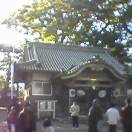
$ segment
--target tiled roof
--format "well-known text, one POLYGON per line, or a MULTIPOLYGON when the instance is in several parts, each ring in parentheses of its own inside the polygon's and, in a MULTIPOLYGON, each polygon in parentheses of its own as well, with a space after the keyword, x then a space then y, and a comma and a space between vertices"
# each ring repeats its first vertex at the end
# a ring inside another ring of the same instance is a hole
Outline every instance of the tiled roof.
POLYGON ((18 64, 19 68, 22 68, 26 70, 52 71, 61 72, 62 70, 66 71, 72 67, 76 67, 81 65, 83 61, 84 62, 89 61, 94 56, 98 56, 108 65, 112 66, 117 72, 121 74, 125 74, 126 73, 125 68, 122 64, 118 62, 115 58, 110 55, 108 50, 100 48, 85 47, 73 46, 63 46, 52 44, 46 44, 42 43, 34 44, 36 43, 32 44, 31 44, 25 48, 26 58, 25 56, 26 60, 24 61, 28 61, 28 63, 18 64), (32 62, 36 62, 37 63, 32 63, 32 62))

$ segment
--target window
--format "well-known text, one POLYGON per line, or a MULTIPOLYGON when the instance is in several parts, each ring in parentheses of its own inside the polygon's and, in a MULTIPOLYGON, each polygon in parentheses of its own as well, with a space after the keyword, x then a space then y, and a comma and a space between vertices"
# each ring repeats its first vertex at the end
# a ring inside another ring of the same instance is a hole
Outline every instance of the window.
POLYGON ((51 83, 47 80, 45 81, 33 81, 32 84, 32 95, 46 95, 51 96, 52 94, 52 87, 51 83))

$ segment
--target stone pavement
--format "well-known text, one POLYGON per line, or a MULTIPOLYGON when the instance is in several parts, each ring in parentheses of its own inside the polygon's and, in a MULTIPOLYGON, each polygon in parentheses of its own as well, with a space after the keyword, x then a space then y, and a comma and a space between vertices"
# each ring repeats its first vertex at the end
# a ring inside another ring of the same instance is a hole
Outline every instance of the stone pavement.
MULTIPOLYGON (((88 125, 85 123, 80 123, 80 125, 79 129, 72 129, 72 126, 70 122, 62 122, 58 121, 54 121, 52 122, 54 129, 55 127, 55 132, 88 132, 88 125)), ((39 121, 37 124, 37 132, 42 132, 42 121, 39 121)), ((108 126, 106 125, 104 125, 102 129, 102 132, 108 132, 108 126)), ((122 130, 121 126, 118 126, 117 132, 122 132, 122 130)))
MULTIPOLYGON (((54 129, 55 127, 55 132, 77 132, 75 131, 80 132, 87 132, 88 130, 87 129, 87 125, 81 124, 79 129, 78 130, 76 129, 72 130, 72 128, 71 124, 67 123, 63 123, 55 121, 53 121, 53 124, 52 122, 54 129)), ((37 127, 37 132, 42 132, 42 122, 40 122, 42 121, 38 122, 37 127)))
POLYGON ((6 108, 2 107, 0 107, 0 122, 5 121, 7 118, 7 112, 6 108))

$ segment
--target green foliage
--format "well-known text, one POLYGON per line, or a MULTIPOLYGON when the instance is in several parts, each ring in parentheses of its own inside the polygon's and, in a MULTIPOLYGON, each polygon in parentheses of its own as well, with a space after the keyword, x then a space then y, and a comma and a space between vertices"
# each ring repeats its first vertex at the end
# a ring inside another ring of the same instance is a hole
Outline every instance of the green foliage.
POLYGON ((0 54, 1 58, 0 63, 0 71, 1 75, 0 76, 0 80, 5 81, 6 81, 6 87, 8 87, 11 74, 11 67, 12 59, 11 57, 13 56, 14 61, 19 61, 22 56, 22 54, 23 54, 21 49, 16 49, 15 46, 13 51, 13 47, 2 45, 0 45, 0 54))
POLYGON ((118 59, 125 63, 131 61, 127 55, 128 48, 132 46, 132 8, 132 4, 127 0, 83 0, 44 0, 35 0, 31 6, 26 6, 16 14, 17 26, 21 26, 24 27, 29 35, 36 35, 33 41, 44 41, 46 42, 53 41, 59 44, 74 45, 78 45, 82 44, 87 46, 104 47, 109 48, 118 59))

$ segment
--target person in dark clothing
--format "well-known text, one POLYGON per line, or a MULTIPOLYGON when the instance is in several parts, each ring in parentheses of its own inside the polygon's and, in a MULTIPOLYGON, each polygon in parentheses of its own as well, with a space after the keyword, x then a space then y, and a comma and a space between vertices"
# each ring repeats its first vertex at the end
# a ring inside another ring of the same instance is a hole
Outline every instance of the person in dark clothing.
POLYGON ((36 130, 35 116, 34 115, 31 109, 31 108, 30 104, 26 104, 24 107, 23 111, 21 112, 20 113, 18 117, 18 119, 17 132, 32 132, 36 130))
POLYGON ((19 113, 21 109, 21 103, 17 100, 14 104, 15 109, 17 113, 19 113))
POLYGON ((88 122, 89 128, 88 132, 99 132, 98 127, 98 122, 102 119, 103 115, 103 113, 101 109, 99 100, 98 99, 94 99, 92 103, 92 105, 89 110, 88 117, 88 122))
POLYGON ((16 112, 14 107, 12 106, 8 114, 7 119, 8 126, 9 130, 9 132, 16 132, 16 128, 17 116, 17 112, 16 112))
POLYGON ((129 97, 127 100, 127 105, 124 106, 121 111, 121 115, 123 126, 123 128, 124 132, 132 132, 132 109, 131 100, 129 97))
POLYGON ((41 132, 54 132, 54 127, 53 127, 50 119, 48 118, 46 118, 43 123, 43 131, 41 132))

